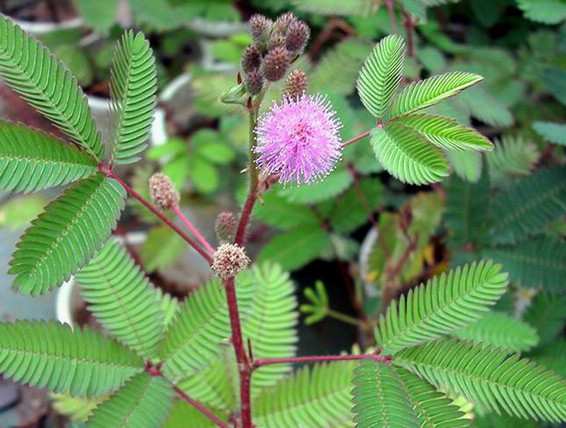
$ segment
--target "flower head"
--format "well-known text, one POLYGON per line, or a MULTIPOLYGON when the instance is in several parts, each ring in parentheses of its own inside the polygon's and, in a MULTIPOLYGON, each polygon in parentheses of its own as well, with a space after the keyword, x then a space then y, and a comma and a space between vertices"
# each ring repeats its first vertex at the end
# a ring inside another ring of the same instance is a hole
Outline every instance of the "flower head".
POLYGON ((342 147, 339 134, 340 123, 326 98, 320 95, 314 96, 304 94, 296 98, 285 97, 281 103, 273 105, 272 109, 261 117, 256 129, 257 139, 256 153, 258 166, 264 173, 278 175, 280 182, 287 183, 291 182, 299 184, 312 182, 330 173, 341 156, 342 147))
POLYGON ((250 262, 250 260, 246 254, 244 249, 236 244, 224 243, 218 247, 213 256, 213 263, 211 266, 212 269, 220 278, 225 279, 235 276, 240 272, 246 269, 250 262))

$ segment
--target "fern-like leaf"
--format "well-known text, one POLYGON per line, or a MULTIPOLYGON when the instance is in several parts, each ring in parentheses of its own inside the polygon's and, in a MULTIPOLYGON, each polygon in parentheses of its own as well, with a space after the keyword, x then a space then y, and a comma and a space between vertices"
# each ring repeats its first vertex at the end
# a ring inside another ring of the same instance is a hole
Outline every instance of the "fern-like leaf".
POLYGON ((254 420, 258 427, 267 428, 291 428, 352 427, 352 376, 356 364, 352 362, 338 362, 340 363, 322 364, 300 369, 290 377, 281 381, 274 387, 265 389, 252 405, 254 420))
POLYGON ((401 118, 399 122, 403 125, 412 129, 424 137, 433 144, 441 148, 448 150, 468 150, 489 151, 493 149, 492 143, 486 138, 473 129, 461 125, 453 119, 445 117, 426 114, 413 114, 401 118))
POLYGON ((510 354, 504 350, 452 340, 440 340, 421 346, 407 349, 400 352, 395 359, 396 364, 406 368, 438 387, 443 386, 469 399, 497 412, 502 411, 514 416, 557 422, 566 420, 566 382, 554 373, 526 359, 522 359, 516 354, 510 354))
POLYGON ((546 292, 538 292, 531 301, 524 314, 523 320, 530 325, 537 331, 539 338, 539 346, 543 346, 551 343, 556 340, 561 333, 566 323, 566 313, 563 308, 566 307, 566 295, 557 295, 546 292))
POLYGON ((405 42, 400 36, 392 35, 381 40, 375 47, 366 60, 359 74, 357 86, 361 101, 371 114, 378 118, 383 118, 388 109, 394 94, 398 87, 402 76, 404 64, 405 50, 405 42))
POLYGON ((125 193, 122 187, 114 180, 97 173, 89 178, 76 183, 60 197, 48 205, 45 210, 32 224, 21 239, 11 261, 10 273, 16 276, 14 285, 23 293, 35 295, 44 293, 57 286, 83 266, 105 242, 113 228, 124 205, 125 193))
POLYGON ((536 330, 526 323, 499 312, 489 313, 478 321, 462 330, 458 330, 453 335, 459 338, 486 344, 510 350, 515 352, 526 351, 538 344, 538 336, 536 330))
POLYGON ((117 392, 96 409, 87 424, 87 428, 107 428, 111 427, 130 428, 159 428, 167 417, 173 401, 173 388, 167 380, 159 377, 152 377, 145 373, 141 373, 131 379, 117 392))
POLYGON ((409 128, 394 123, 384 128, 374 128, 370 142, 377 158, 384 168, 395 177, 404 182, 412 184, 426 184, 439 181, 448 174, 448 164, 441 151, 437 148, 431 145, 418 134, 409 128))
POLYGON ((372 0, 351 0, 347 1, 337 0, 292 0, 293 5, 300 11, 324 15, 353 16, 364 16, 370 14, 375 8, 375 2, 372 0))
MULTIPOLYGON (((251 342, 254 358, 285 358, 294 356, 296 351, 296 343, 298 339, 296 329, 298 319, 296 299, 294 295, 294 288, 287 272, 283 271, 280 266, 266 263, 255 267, 250 271, 238 278, 238 291, 241 295, 247 291, 250 295, 250 302, 247 306, 242 308, 241 314, 244 337, 251 342)), ((291 364, 278 364, 262 367, 254 372, 253 388, 257 390, 273 385, 291 369, 291 364)), ((243 297, 246 301, 248 296, 242 296, 243 297)))
POLYGON ((61 62, 56 59, 44 46, 26 34, 23 30, 4 15, 0 15, 0 77, 13 89, 17 92, 31 105, 50 120, 99 161, 103 156, 103 148, 100 135, 97 130, 85 97, 76 80, 61 62))
POLYGON ((547 141, 556 144, 564 146, 566 145, 566 124, 549 122, 538 121, 533 123, 532 127, 537 133, 547 141))
POLYGON ((219 354, 219 344, 228 340, 230 333, 230 327, 224 289, 219 280, 214 279, 202 286, 189 297, 182 305, 167 332, 161 352, 164 363, 163 370, 166 376, 171 380, 176 382, 201 370, 209 364, 211 360, 219 354))
POLYGON ((472 183, 461 179, 455 176, 449 178, 446 188, 446 207, 445 218, 446 224, 451 233, 449 236, 449 243, 455 246, 463 246, 469 243, 476 244, 481 244, 485 242, 487 231, 486 220, 490 201, 489 194, 489 180, 487 174, 483 174, 477 183, 472 183))
POLYGON ((152 286, 121 245, 111 239, 102 250, 77 274, 77 279, 80 285, 82 298, 87 302, 89 309, 109 332, 128 347, 138 352, 141 356, 149 358, 155 356, 157 345, 161 338, 164 328, 163 313, 160 306, 161 297, 152 286))
POLYGON ((525 287, 536 288, 542 287, 548 291, 555 292, 564 292, 563 280, 566 276, 566 243, 557 239, 541 237, 541 238, 532 239, 517 246, 502 246, 484 250, 482 254, 502 264, 510 276, 511 281, 525 287))
POLYGON ((148 42, 141 33, 135 34, 131 31, 127 31, 122 37, 115 50, 111 75, 111 90, 118 112, 118 121, 112 157, 117 164, 126 164, 136 162, 139 158, 140 153, 144 151, 147 145, 146 141, 151 127, 156 99, 157 76, 154 57, 148 42))
MULTIPOLYGON (((296 301, 293 292, 293 287, 288 274, 277 265, 266 263, 258 265, 239 275, 237 279, 238 297, 244 340, 249 341, 255 358, 290 357, 295 355, 297 337, 296 326, 297 322, 296 301)), ((227 344, 227 338, 216 343, 216 347, 210 351, 216 356, 200 363, 206 366, 197 373, 185 377, 179 384, 191 396, 216 408, 231 411, 237 400, 232 379, 237 379, 237 368, 232 349, 227 344)), ((252 394, 256 395, 259 391, 274 384, 292 368, 287 363, 259 368, 254 374, 252 394)))
POLYGON ((470 422, 453 402, 443 394, 439 392, 430 384, 407 370, 400 368, 396 368, 396 371, 407 392, 408 397, 417 416, 420 428, 464 428, 469 426, 470 422))
POLYGON ((372 428, 376 427, 389 428, 415 428, 421 426, 409 402, 408 394, 395 369, 391 366, 367 360, 361 362, 354 372, 353 405, 354 418, 357 428, 372 428))
POLYGON ((420 344, 454 332, 480 319, 497 301, 506 290, 507 284, 507 275, 501 272, 500 266, 487 261, 469 264, 432 279, 425 284, 409 291, 407 297, 401 296, 398 302, 393 302, 389 307, 385 316, 381 316, 380 322, 376 332, 376 339, 386 354, 394 354, 405 348, 420 344))
POLYGON ((99 396, 115 390, 134 374, 143 371, 143 360, 130 350, 104 337, 100 333, 86 329, 73 331, 70 327, 52 322, 37 322, 19 321, 15 323, 0 323, 0 373, 16 381, 57 392, 77 396, 99 396))
POLYGON ((390 118, 412 113, 419 110, 429 107, 445 99, 456 95, 465 89, 480 82, 483 78, 477 74, 462 72, 450 72, 412 83, 404 88, 399 94, 391 106, 390 118))
POLYGON ((566 213, 566 167, 555 167, 543 170, 516 182, 494 200, 492 211, 492 222, 493 226, 491 232, 494 241, 498 243, 514 243, 541 232, 546 225, 558 219, 566 213))
POLYGON ((32 192, 70 183, 93 174, 96 170, 96 162, 93 158, 69 145, 43 132, 30 129, 22 125, 0 121, 0 188, 3 190, 19 192, 32 192))
POLYGON ((529 175, 539 159, 539 153, 535 145, 526 141, 521 138, 516 138, 505 136, 500 140, 496 141, 493 152, 487 154, 486 158, 490 173, 490 177, 494 182, 503 181, 507 178, 519 177, 529 175))

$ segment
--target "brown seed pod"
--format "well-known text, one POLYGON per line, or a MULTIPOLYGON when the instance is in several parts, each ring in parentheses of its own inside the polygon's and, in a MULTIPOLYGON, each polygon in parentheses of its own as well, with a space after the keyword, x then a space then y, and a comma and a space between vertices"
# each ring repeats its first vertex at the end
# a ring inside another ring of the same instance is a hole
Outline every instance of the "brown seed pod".
POLYGON ((254 43, 245 49, 242 55, 241 64, 243 71, 246 73, 259 69, 262 60, 261 55, 260 49, 254 43))
POLYGON ((179 204, 180 197, 179 193, 175 189, 174 185, 169 177, 161 173, 156 173, 151 176, 149 180, 149 187, 151 199, 159 206, 163 209, 169 209, 179 204))
POLYGON ((303 95, 307 91, 308 83, 308 79, 306 75, 303 71, 299 69, 295 69, 288 75, 286 84, 285 93, 286 96, 293 99, 296 99, 303 95))
POLYGON ((310 30, 308 26, 302 21, 294 21, 289 25, 286 37, 286 41, 285 43, 286 47, 290 52, 297 53, 302 53, 310 37, 310 30))
POLYGON ((264 79, 263 75, 257 70, 253 70, 245 75, 245 80, 244 80, 247 92, 251 95, 258 95, 263 87, 264 79))

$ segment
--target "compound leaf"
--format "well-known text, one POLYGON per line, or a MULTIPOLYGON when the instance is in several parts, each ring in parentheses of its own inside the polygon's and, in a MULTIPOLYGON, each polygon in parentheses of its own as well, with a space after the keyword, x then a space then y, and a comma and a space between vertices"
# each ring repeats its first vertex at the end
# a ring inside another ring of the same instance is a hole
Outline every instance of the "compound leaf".
POLYGON ((410 290, 406 297, 404 295, 397 301, 392 302, 385 315, 381 317, 375 332, 377 341, 386 354, 394 354, 405 348, 417 345, 452 333, 480 319, 497 301, 506 290, 507 284, 507 275, 501 272, 501 267, 489 261, 483 261, 478 263, 468 264, 434 278, 414 289, 410 290))
POLYGON ((118 182, 99 173, 74 184, 60 197, 48 205, 45 210, 26 231, 18 244, 11 261, 10 273, 15 275, 15 287, 23 293, 35 295, 45 293, 66 280, 89 261, 96 252, 106 241, 116 223, 124 204, 125 192, 118 182))
POLYGON ((153 118, 153 113, 156 101, 157 76, 154 57, 148 42, 140 32, 136 34, 132 31, 128 31, 122 37, 115 50, 111 74, 111 91, 118 113, 118 120, 116 134, 116 139, 114 143, 112 157, 117 164, 126 164, 135 162, 140 159, 140 153, 144 151, 147 146, 147 141, 153 118))
POLYGON ((99 396, 117 389, 130 377, 143 370, 143 360, 130 350, 106 338, 96 331, 87 329, 74 331, 68 326, 52 322, 28 321, 19 321, 14 323, 0 323, 0 373, 14 380, 40 388, 46 388, 52 391, 77 396, 99 396))
POLYGON ((85 97, 76 80, 64 65, 51 54, 48 49, 26 34, 23 30, 4 15, 0 15, 0 76, 8 86, 17 92, 31 105, 50 120, 97 160, 101 160, 103 153, 103 146, 85 97))
POLYGON ((17 192, 32 192, 67 184, 86 177, 96 172, 96 162, 92 157, 68 144, 63 143, 54 137, 43 132, 27 128, 23 125, 0 121, 0 189, 17 192))

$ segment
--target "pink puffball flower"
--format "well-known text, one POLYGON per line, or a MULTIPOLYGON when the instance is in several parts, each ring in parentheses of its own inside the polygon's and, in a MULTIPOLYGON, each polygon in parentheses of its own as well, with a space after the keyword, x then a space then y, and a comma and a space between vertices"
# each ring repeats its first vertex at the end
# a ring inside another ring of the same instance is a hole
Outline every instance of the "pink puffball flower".
POLYGON ((328 175, 333 169, 337 161, 341 158, 342 146, 339 132, 341 124, 327 99, 320 95, 313 96, 304 94, 296 98, 285 97, 280 104, 274 104, 272 108, 260 118, 256 128, 257 144, 255 148, 257 165, 264 174, 278 176, 281 183, 310 183, 328 175))

